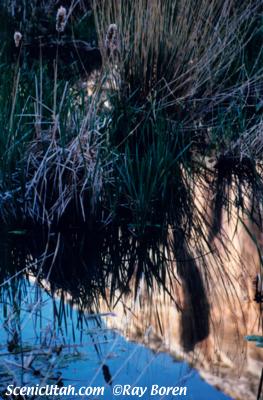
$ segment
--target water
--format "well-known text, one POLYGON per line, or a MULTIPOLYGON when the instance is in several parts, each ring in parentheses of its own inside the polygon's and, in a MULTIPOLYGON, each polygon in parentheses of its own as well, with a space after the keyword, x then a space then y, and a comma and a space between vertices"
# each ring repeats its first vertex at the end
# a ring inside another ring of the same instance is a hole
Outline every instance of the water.
MULTIPOLYGON (((28 234, 18 231, 11 231, 3 235, 0 242, 0 325, 0 393, 4 393, 8 385, 14 383, 18 386, 44 384, 66 386, 73 385, 76 389, 83 386, 103 386, 105 391, 104 398, 109 399, 114 398, 112 391, 115 385, 130 385, 148 388, 142 398, 173 398, 173 396, 150 396, 151 385, 187 387, 187 399, 204 400, 239 398, 254 399, 258 384, 262 353, 243 340, 244 317, 254 325, 258 314, 257 308, 241 308, 241 319, 236 306, 233 314, 222 291, 219 303, 214 304, 196 267, 192 265, 191 274, 194 278, 194 283, 186 275, 187 271, 180 271, 185 286, 178 286, 175 279, 168 284, 154 282, 153 273, 145 268, 139 283, 131 278, 128 287, 122 283, 126 280, 130 264, 127 253, 132 259, 137 250, 144 258, 146 253, 133 247, 127 238, 126 247, 113 241, 111 236, 94 241, 95 235, 72 233, 45 235, 35 231, 28 234), (246 365, 253 366, 254 375, 248 372, 246 365), (176 306, 182 296, 181 311, 176 306), (237 393, 230 397, 222 392, 237 393)), ((154 264, 149 263, 150 268, 154 268, 154 264)), ((161 257, 155 257, 158 263, 161 257)), ((129 398, 125 395, 118 398, 129 398)))
MULTIPOLYGON (((99 315, 94 315, 87 313, 79 313, 78 309, 73 307, 66 300, 62 302, 60 298, 52 295, 39 286, 33 277, 19 276, 3 287, 0 309, 1 321, 0 378, 1 392, 5 391, 6 387, 15 381, 17 386, 27 386, 46 383, 52 385, 58 383, 62 386, 74 385, 75 389, 84 386, 105 386, 105 398, 109 399, 113 398, 112 389, 115 385, 131 385, 137 387, 147 387, 147 391, 141 398, 162 398, 162 396, 150 396, 151 385, 167 386, 182 386, 187 387, 187 394, 184 398, 196 400, 223 400, 231 399, 202 380, 198 372, 186 363, 174 359, 166 353, 157 354, 144 346, 127 340, 118 332, 107 327, 107 322, 117 317, 113 314, 99 315), (15 331, 19 337, 15 344, 14 335, 15 331), (32 363, 28 362, 31 353, 33 359, 32 363)), ((118 398, 127 398, 125 395, 118 398)), ((172 398, 171 395, 164 398, 172 398)))

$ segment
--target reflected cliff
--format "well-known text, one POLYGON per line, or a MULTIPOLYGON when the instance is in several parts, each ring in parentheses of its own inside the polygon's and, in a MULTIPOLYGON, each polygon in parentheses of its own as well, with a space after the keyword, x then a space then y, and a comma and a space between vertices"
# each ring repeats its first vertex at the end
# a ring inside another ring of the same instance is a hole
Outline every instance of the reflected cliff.
MULTIPOLYGON (((115 318, 107 319, 107 328, 119 331, 129 340, 146 345, 156 353, 167 352, 177 360, 185 360, 199 370, 205 380, 235 399, 254 399, 257 391, 263 359, 262 350, 243 340, 246 334, 261 334, 260 306, 254 301, 255 293, 253 281, 257 275, 260 261, 256 245, 242 223, 228 222, 222 214, 225 234, 233 240, 223 243, 221 238, 214 238, 214 244, 218 249, 218 258, 204 246, 204 254, 194 254, 184 242, 183 232, 175 236, 173 231, 165 243, 158 242, 155 230, 141 241, 120 228, 107 231, 50 233, 10 231, 4 235, 9 240, 2 240, 1 251, 2 265, 7 267, 1 269, 1 283, 17 275, 18 271, 30 272, 46 291, 82 312, 97 313, 114 312, 115 318)), ((105 370, 104 373, 109 379, 110 373, 105 370)), ((260 234, 253 225, 254 233, 260 234)))
MULTIPOLYGON (((238 166, 226 167, 223 163, 216 176, 197 179, 194 190, 195 206, 191 213, 191 225, 188 214, 174 212, 174 225, 169 228, 169 233, 158 224, 152 225, 145 224, 141 232, 125 219, 118 225, 91 226, 83 232, 72 229, 63 232, 29 231, 10 230, 3 232, 0 249, 2 265, 0 272, 1 282, 11 282, 14 277, 30 274, 54 298, 59 298, 62 304, 67 303, 79 312, 94 314, 114 312, 115 317, 107 320, 107 329, 117 330, 127 339, 147 346, 157 353, 166 352, 176 360, 184 360, 197 369, 205 380, 235 399, 254 399, 257 393, 262 366, 263 350, 244 340, 245 335, 262 334, 261 289, 258 284, 260 275, 263 240, 261 210, 256 188, 257 183, 250 177, 251 166, 247 166, 240 176, 238 166)), ((111 372, 104 366, 103 373, 106 380, 111 382, 111 372)))

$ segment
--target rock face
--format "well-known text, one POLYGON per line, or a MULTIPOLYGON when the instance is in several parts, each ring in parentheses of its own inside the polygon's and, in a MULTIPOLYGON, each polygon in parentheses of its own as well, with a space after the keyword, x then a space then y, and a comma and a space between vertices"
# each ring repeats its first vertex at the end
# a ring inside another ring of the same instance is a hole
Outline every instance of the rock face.
MULTIPOLYGON (((263 350, 245 340, 244 336, 250 334, 262 334, 262 316, 260 312, 260 305, 255 302, 255 290, 253 282, 260 269, 260 261, 257 247, 262 245, 262 233, 256 224, 252 224, 249 218, 243 215, 243 222, 239 221, 237 210, 233 207, 230 220, 225 210, 222 214, 222 233, 224 240, 218 236, 213 238, 213 243, 219 250, 220 258, 216 260, 211 253, 207 255, 206 270, 200 263, 189 260, 185 262, 183 267, 174 265, 174 270, 180 285, 173 277, 167 288, 181 308, 179 312, 172 297, 156 286, 149 294, 146 284, 142 282, 136 302, 132 293, 118 303, 114 310, 118 317, 110 321, 111 327, 119 329, 123 334, 131 340, 142 342, 151 347, 155 351, 166 351, 175 357, 184 358, 199 370, 204 379, 235 399, 245 400, 252 400, 256 398, 263 361, 263 350), (258 239, 256 245, 250 233, 258 239)), ((198 192, 199 203, 204 204, 208 199, 207 193, 198 192)), ((207 214, 211 213, 211 208, 206 206, 207 214)))

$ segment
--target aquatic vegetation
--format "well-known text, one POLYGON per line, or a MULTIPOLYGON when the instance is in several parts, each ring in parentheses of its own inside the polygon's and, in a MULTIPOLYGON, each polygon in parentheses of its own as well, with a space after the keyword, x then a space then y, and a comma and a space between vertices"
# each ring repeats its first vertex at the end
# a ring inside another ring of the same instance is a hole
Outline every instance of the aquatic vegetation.
MULTIPOLYGON (((222 258, 230 252, 236 255, 237 251, 232 242, 241 220, 248 233, 260 228, 262 204, 262 155, 260 151, 262 119, 260 109, 262 66, 262 51, 258 44, 261 36, 259 27, 261 2, 246 1, 239 6, 235 1, 215 0, 209 4, 204 0, 195 8, 190 0, 185 9, 182 2, 145 2, 137 0, 123 8, 119 2, 101 1, 94 3, 94 16, 103 66, 90 76, 87 70, 86 80, 92 79, 92 94, 87 92, 81 71, 67 81, 59 63, 62 48, 68 42, 62 37, 54 43, 54 62, 51 71, 40 45, 38 60, 31 65, 30 58, 20 59, 20 52, 16 57, 16 61, 9 70, 3 62, 0 84, 1 122, 1 175, 0 216, 5 223, 23 226, 42 225, 50 231, 54 228, 83 227, 89 230, 100 230, 111 238, 120 252, 130 257, 128 267, 120 268, 118 251, 112 261, 112 289, 121 286, 124 293, 134 276, 137 289, 142 275, 146 276, 150 288, 155 280, 163 286, 173 273, 167 266, 167 258, 175 261, 189 291, 194 282, 187 282, 186 270, 190 269, 194 272, 201 266, 204 274, 211 279, 217 264, 220 280, 229 282, 230 298, 233 294, 230 275, 226 271, 222 258), (231 236, 222 222, 225 215, 237 225, 231 236), (248 56, 253 51, 253 66, 248 56), (130 245, 135 249, 132 255, 129 249, 130 245)), ((76 27, 69 18, 64 30, 76 27)), ((8 55, 3 51, 2 56, 4 61, 8 55)), ((237 254, 237 262, 244 262, 237 254)), ((53 26, 57 22, 53 14, 53 26)))
MULTIPOLYGON (((262 262, 260 235, 262 228, 262 60, 262 1, 208 0, 193 1, 129 0, 125 2, 112 0, 94 0, 92 10, 77 6, 54 7, 45 1, 36 11, 48 10, 41 25, 33 13, 27 28, 14 0, 14 13, 8 9, 16 22, 21 17, 21 34, 15 26, 6 47, 0 51, 0 216, 5 225, 12 225, 13 234, 33 226, 41 226, 47 233, 47 247, 52 255, 45 265, 50 274, 41 268, 42 279, 52 276, 53 284, 49 289, 55 293, 56 281, 62 279, 73 299, 89 288, 89 294, 81 298, 80 309, 96 304, 99 294, 111 307, 133 289, 134 299, 138 298, 141 282, 145 282, 148 295, 161 288, 182 314, 182 341, 185 351, 190 352, 208 337, 212 325, 211 312, 225 291, 229 313, 238 304, 247 280, 251 278, 246 264, 250 262, 259 269, 262 262), (81 264, 83 275, 72 283, 73 268, 67 270, 71 251, 74 255, 79 250, 84 261, 86 251, 92 254, 88 262, 81 264), (60 246, 67 242, 53 234, 56 229, 69 230, 70 251, 65 258, 60 246), (252 257, 239 244, 239 237, 250 242, 252 257), (74 228, 83 229, 89 240, 81 240, 73 232, 74 228), (185 295, 183 302, 179 302, 175 292, 182 287, 185 295), (55 273, 50 266, 59 261, 59 268, 55 273), (174 294, 169 288, 172 282, 178 284, 174 294), (234 265, 240 265, 241 277, 234 265)), ((61 323, 66 314, 63 304, 55 313, 61 323)), ((17 336, 9 338, 9 347, 18 350, 17 336)), ((105 380, 111 381, 110 372, 104 367, 105 380)), ((26 6, 25 15, 29 15, 34 3, 26 6)))
MULTIPOLYGON (((82 73, 67 82, 59 65, 61 49, 58 42, 54 43, 54 71, 50 76, 43 52, 39 46, 39 61, 29 71, 26 66, 31 59, 21 59, 19 54, 14 69, 5 73, 14 75, 7 88, 6 78, 2 80, 2 93, 13 93, 12 97, 3 95, 3 126, 9 119, 9 134, 3 133, 2 168, 2 217, 7 221, 13 216, 20 215, 34 223, 57 224, 66 215, 74 214, 74 223, 85 223, 90 218, 100 221, 119 220, 126 214, 128 223, 142 232, 146 226, 165 224, 190 226, 193 212, 193 183, 198 175, 205 178, 210 174, 207 158, 215 157, 215 203, 216 213, 231 200, 226 198, 227 189, 239 168, 242 180, 252 182, 254 193, 261 193, 261 175, 254 163, 260 163, 260 135, 262 123, 259 104, 262 53, 257 44, 260 37, 258 28, 260 3, 247 1, 237 7, 235 1, 214 1, 209 4, 204 0, 194 8, 189 0, 185 9, 180 2, 144 2, 137 0, 136 4, 128 3, 124 9, 119 2, 93 2, 94 15, 104 66, 95 79, 93 95, 89 96, 81 87, 82 73), (255 62, 252 66, 247 55, 253 50, 255 62), (180 201, 181 193, 188 199, 185 203, 180 201), (225 162, 229 164, 225 176, 223 170, 225 162)), ((65 7, 59 7, 54 22, 60 23, 62 32, 66 20, 70 23, 65 7)), ((220 223, 217 215, 211 227, 215 234, 219 231, 220 223)), ((243 191, 239 186, 239 198, 243 191)), ((244 204, 241 198, 237 202, 244 204)))

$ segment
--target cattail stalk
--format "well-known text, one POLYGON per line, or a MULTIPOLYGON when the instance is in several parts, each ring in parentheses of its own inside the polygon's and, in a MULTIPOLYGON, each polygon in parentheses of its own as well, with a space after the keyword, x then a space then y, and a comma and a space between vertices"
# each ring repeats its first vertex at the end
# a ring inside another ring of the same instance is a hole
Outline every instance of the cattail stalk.
POLYGON ((22 34, 18 31, 17 30, 14 34, 14 38, 15 46, 18 47, 19 47, 22 37, 22 34))
POLYGON ((56 30, 60 33, 64 31, 67 20, 67 14, 66 7, 65 9, 62 5, 58 10, 57 12, 56 19, 56 30))

